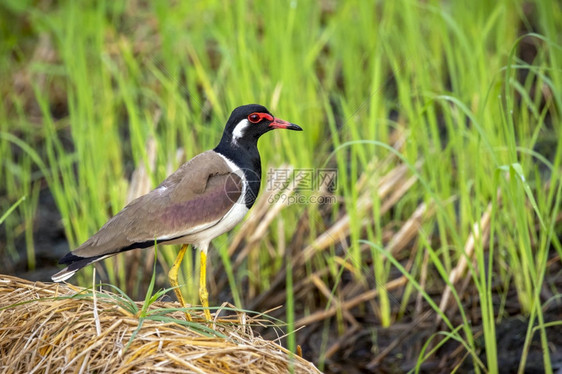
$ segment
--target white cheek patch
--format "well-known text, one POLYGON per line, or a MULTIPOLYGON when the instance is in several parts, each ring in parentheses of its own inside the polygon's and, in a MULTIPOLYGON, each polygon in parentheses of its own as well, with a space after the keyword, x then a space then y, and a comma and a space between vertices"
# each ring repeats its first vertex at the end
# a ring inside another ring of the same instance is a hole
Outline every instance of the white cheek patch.
POLYGON ((241 138, 242 138, 247 129, 250 124, 248 120, 244 119, 239 122, 235 127, 232 134, 233 134, 233 140, 236 141, 241 138))

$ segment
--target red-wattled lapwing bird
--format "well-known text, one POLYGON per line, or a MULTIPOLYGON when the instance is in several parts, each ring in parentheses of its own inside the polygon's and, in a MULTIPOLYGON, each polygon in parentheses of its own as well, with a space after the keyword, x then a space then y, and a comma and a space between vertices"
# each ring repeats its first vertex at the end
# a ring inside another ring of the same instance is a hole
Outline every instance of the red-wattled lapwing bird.
MULTIPOLYGON (((261 175, 261 163, 257 143, 260 136, 274 129, 302 130, 299 126, 274 117, 266 108, 260 105, 252 104, 239 107, 232 112, 224 130, 222 138, 217 147, 196 156, 184 164, 152 191, 132 201, 109 221, 95 234, 80 246, 62 258, 59 262, 68 266, 52 277, 53 281, 59 282, 67 279, 85 266, 125 251, 151 247, 155 244, 183 244, 169 273, 169 280, 182 307, 186 305, 179 288, 176 275, 189 243, 200 250, 200 285, 199 294, 207 320, 211 320, 206 285, 206 257, 211 240, 228 231, 240 222, 254 203, 260 187, 261 175)), ((192 318, 186 313, 187 319, 192 318)))

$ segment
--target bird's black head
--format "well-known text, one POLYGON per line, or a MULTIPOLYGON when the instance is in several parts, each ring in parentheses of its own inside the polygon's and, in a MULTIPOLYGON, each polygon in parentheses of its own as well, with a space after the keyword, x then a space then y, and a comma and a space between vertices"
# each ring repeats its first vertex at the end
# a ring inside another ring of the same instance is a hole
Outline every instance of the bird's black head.
POLYGON ((227 141, 235 146, 256 145, 259 137, 264 134, 274 129, 286 129, 299 131, 303 131, 299 126, 274 117, 264 106, 256 104, 249 104, 234 109, 226 125, 221 143, 227 141))
POLYGON ((223 136, 220 142, 214 151, 224 156, 244 171, 247 187, 245 204, 249 209, 253 204, 259 191, 261 180, 261 161, 257 146, 257 142, 260 136, 274 129, 286 129, 299 131, 303 131, 299 126, 280 119, 276 118, 263 106, 255 104, 251 104, 238 107, 232 112, 224 130, 223 136))

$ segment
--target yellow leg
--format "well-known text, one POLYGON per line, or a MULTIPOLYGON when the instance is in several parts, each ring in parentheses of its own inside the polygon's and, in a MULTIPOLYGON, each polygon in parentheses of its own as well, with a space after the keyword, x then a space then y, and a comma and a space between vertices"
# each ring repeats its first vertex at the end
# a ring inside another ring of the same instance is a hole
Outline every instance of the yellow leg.
MULTIPOLYGON (((174 287, 174 291, 177 298, 182 307, 186 308, 186 304, 182 296, 177 279, 178 277, 178 273, 179 267, 182 261, 188 246, 186 243, 181 248, 172 267, 168 273, 169 281, 172 287, 174 287)), ((186 310, 185 314, 188 321, 193 321, 190 315, 186 310)))
POLYGON ((206 255, 205 251, 201 250, 200 253, 200 283, 199 294, 200 300, 204 309, 205 316, 207 321, 211 321, 211 315, 209 309, 208 296, 208 292, 206 286, 206 255))

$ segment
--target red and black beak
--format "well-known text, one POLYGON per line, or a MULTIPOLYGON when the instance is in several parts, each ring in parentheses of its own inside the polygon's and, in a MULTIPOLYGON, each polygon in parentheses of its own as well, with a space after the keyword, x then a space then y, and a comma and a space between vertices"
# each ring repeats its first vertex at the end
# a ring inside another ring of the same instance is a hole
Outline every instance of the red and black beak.
POLYGON ((299 131, 303 131, 303 130, 300 126, 278 118, 274 118, 273 122, 269 123, 269 127, 273 129, 285 129, 299 131))

